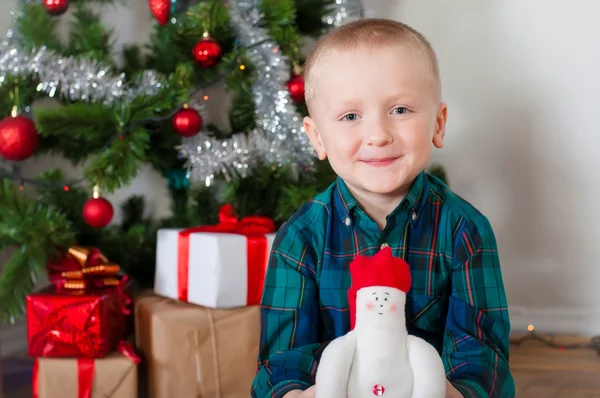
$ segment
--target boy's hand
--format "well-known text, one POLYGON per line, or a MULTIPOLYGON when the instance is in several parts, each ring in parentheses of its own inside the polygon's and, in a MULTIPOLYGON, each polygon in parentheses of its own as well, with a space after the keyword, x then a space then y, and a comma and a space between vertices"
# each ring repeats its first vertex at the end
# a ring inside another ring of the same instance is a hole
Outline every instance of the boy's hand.
POLYGON ((314 385, 312 386, 306 390, 302 391, 303 390, 292 390, 285 394, 283 398, 315 398, 315 387, 314 385))
POLYGON ((464 398, 462 394, 447 380, 446 381, 446 398, 464 398))

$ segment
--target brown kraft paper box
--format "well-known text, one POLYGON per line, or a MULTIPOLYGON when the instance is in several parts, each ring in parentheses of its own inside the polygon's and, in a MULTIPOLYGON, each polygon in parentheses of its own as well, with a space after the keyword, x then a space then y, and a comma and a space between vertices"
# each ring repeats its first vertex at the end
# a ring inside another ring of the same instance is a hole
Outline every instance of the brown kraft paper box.
POLYGON ((260 333, 260 306, 254 306, 231 309, 212 309, 157 296, 146 296, 136 298, 135 312, 136 322, 136 345, 142 353, 147 379, 148 398, 243 398, 250 397, 251 385, 256 372, 260 333))
MULTIPOLYGON (((94 360, 94 374, 91 397, 96 398, 104 397, 119 398, 138 398, 138 365, 121 353, 115 352, 104 358, 94 360)), ((38 376, 39 398, 78 398, 78 371, 76 358, 44 358, 38 357, 38 376)))

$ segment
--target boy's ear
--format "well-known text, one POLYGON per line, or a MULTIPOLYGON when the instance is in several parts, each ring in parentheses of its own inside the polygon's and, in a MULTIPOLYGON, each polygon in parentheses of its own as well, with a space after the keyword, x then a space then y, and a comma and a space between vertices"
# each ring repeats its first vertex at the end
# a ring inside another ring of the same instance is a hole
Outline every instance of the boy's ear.
POLYGON ((432 141, 434 146, 437 148, 443 148, 443 141, 445 136, 447 117, 447 106, 443 101, 439 106, 436 117, 436 123, 432 141))
POLYGON ((304 117, 303 122, 305 130, 313 147, 317 153, 319 159, 322 160, 326 159, 326 151, 320 134, 317 129, 316 125, 313 119, 307 116, 308 117, 304 117))

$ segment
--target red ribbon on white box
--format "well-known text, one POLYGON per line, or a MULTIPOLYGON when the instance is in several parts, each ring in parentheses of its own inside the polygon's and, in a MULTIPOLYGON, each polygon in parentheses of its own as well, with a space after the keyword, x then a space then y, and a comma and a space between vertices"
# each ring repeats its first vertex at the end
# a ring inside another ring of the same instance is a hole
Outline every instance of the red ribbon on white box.
POLYGON ((219 211, 219 224, 213 225, 196 227, 183 230, 178 233, 178 269, 177 288, 179 300, 188 301, 189 271, 189 240, 191 234, 200 232, 215 233, 230 233, 244 235, 247 240, 247 255, 248 283, 246 305, 260 305, 265 274, 265 265, 268 260, 268 243, 266 235, 276 230, 274 221, 267 217, 251 216, 238 220, 235 216, 232 205, 223 205, 219 211))

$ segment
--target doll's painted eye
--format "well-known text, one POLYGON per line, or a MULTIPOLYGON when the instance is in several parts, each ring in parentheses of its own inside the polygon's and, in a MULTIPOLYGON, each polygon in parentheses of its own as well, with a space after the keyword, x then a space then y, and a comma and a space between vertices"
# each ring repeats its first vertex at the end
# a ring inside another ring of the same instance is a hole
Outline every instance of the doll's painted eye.
POLYGON ((388 297, 384 298, 385 301, 389 300, 386 298, 388 297))
POLYGON ((376 297, 376 301, 378 301, 378 297, 376 297))

